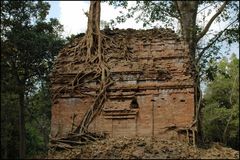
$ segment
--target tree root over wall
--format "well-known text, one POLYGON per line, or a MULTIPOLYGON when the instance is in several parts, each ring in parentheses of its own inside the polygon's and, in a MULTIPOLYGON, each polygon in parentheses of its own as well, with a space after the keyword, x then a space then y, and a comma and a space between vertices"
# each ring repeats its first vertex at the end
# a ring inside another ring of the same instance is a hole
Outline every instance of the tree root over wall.
POLYGON ((106 50, 107 40, 113 45, 113 40, 100 32, 100 1, 90 1, 90 9, 88 15, 88 28, 86 33, 84 37, 79 41, 77 45, 69 50, 69 52, 73 52, 72 56, 73 60, 72 63, 79 62, 83 62, 85 66, 89 66, 92 70, 86 73, 85 68, 79 71, 78 73, 69 84, 58 89, 58 90, 53 96, 53 101, 61 95, 62 91, 70 87, 73 93, 76 88, 80 88, 86 83, 90 81, 100 81, 99 85, 99 89, 94 101, 94 102, 89 108, 83 117, 80 123, 73 132, 64 137, 59 138, 50 140, 50 148, 71 148, 75 145, 82 145, 90 141, 94 141, 104 137, 103 135, 99 135, 92 133, 88 132, 88 127, 97 114, 101 111, 103 105, 106 98, 106 89, 114 83, 110 78, 109 71, 104 55, 106 55, 106 50), (94 76, 86 82, 82 80, 94 73, 94 76), (98 67, 90 67, 94 65, 98 67))

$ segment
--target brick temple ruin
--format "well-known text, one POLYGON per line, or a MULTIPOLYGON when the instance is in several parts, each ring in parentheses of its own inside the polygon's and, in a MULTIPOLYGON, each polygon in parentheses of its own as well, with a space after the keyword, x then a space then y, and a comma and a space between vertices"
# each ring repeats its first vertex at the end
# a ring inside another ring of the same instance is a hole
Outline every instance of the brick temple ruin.
MULTIPOLYGON (((128 29, 126 30, 114 29, 116 30, 106 30, 102 31, 105 35, 110 37, 116 42, 117 46, 109 46, 107 49, 108 53, 106 57, 110 72, 110 77, 115 83, 107 89, 107 98, 100 113, 94 118, 89 127, 90 132, 96 132, 103 133, 110 137, 127 136, 139 136, 173 138, 181 138, 186 137, 194 119, 194 97, 193 78, 190 74, 190 57, 187 44, 182 40, 170 29, 161 29, 139 30, 128 29), (126 48, 130 54, 125 54, 126 48)), ((91 74, 84 79, 85 85, 78 88, 71 92, 70 87, 66 87, 64 92, 53 100, 52 111, 51 130, 50 137, 61 137, 73 131, 80 122, 84 114, 94 101, 94 96, 98 82, 91 79, 91 74)), ((82 36, 81 35, 61 50, 55 63, 53 71, 51 75, 51 92, 54 93, 61 87, 71 82, 78 72, 78 70, 84 68, 88 72, 89 68, 85 66, 80 62, 72 63, 71 54, 68 50, 75 47, 82 36)))

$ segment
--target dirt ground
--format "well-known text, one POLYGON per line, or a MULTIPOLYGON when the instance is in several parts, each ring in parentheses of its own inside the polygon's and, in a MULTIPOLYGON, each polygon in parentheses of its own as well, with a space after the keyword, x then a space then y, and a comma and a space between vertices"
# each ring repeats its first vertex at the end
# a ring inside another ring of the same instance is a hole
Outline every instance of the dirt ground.
POLYGON ((215 143, 211 145, 208 149, 199 148, 195 148, 195 147, 186 143, 173 140, 166 140, 146 138, 130 138, 125 137, 119 138, 107 139, 90 143, 90 144, 83 146, 79 146, 73 149, 63 150, 55 151, 57 150, 50 150, 47 158, 54 159, 239 159, 239 151, 234 150, 230 148, 224 147, 222 145, 215 143))

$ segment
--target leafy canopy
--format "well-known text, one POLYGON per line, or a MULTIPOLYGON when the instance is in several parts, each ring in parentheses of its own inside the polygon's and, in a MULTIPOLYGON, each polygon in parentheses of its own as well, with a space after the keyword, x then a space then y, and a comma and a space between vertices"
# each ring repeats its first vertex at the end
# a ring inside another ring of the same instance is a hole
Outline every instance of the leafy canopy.
POLYGON ((64 43, 64 41, 61 37, 61 33, 63 30, 62 26, 57 19, 53 19, 47 20, 46 17, 48 14, 50 7, 48 3, 40 1, 1 1, 1 72, 2 76, 1 83, 1 132, 1 141, 4 143, 1 143, 1 157, 8 158, 15 158, 19 157, 19 144, 23 139, 19 140, 19 120, 24 117, 25 119, 22 130, 26 130, 26 136, 22 136, 26 138, 27 152, 28 155, 42 151, 46 151, 50 124, 50 97, 47 90, 48 84, 48 75, 52 66, 54 58, 64 43), (22 114, 19 114, 21 101, 19 94, 23 95, 23 105, 24 105, 22 114))
POLYGON ((206 105, 203 111, 204 113, 203 124, 204 134, 206 139, 212 141, 219 141, 224 143, 227 145, 232 147, 236 149, 239 147, 239 60, 234 53, 230 59, 230 61, 226 58, 223 59, 217 64, 219 68, 219 72, 217 72, 214 80, 208 83, 206 91, 204 98, 206 105))

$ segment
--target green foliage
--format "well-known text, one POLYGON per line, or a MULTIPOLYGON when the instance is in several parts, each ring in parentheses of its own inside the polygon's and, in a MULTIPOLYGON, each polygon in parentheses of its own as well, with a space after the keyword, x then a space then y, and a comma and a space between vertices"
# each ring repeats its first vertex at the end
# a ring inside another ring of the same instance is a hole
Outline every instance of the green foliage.
POLYGON ((212 141, 216 141, 221 142, 236 149, 239 147, 239 61, 234 53, 230 59, 230 62, 225 58, 218 63, 218 67, 220 72, 217 73, 215 79, 208 83, 206 93, 204 97, 206 105, 203 112, 204 112, 203 130, 206 139, 212 141))
POLYGON ((42 152, 46 152, 50 125, 50 97, 47 89, 49 81, 48 75, 52 67, 53 61, 59 50, 65 42, 61 37, 61 33, 63 30, 62 26, 57 19, 50 19, 48 22, 46 19, 50 6, 48 3, 40 1, 1 1, 1 71, 2 75, 1 84, 1 150, 1 158, 15 158, 19 157, 19 122, 21 118, 25 117, 25 121, 26 137, 27 152, 28 156, 42 152), (19 95, 23 95, 24 104, 24 110, 23 114, 19 115, 21 100, 19 95))
MULTIPOLYGON (((220 15, 215 19, 214 23, 219 23, 219 26, 222 25, 223 30, 215 32, 211 31, 211 28, 200 41, 196 44, 196 62, 198 65, 198 69, 200 73, 201 80, 214 80, 214 75, 217 70, 217 66, 212 62, 217 61, 226 51, 222 49, 223 45, 229 49, 231 46, 231 44, 235 44, 239 42, 239 3, 236 1, 229 1, 224 9, 220 15)), ((127 12, 121 12, 119 16, 114 20, 109 23, 115 28, 116 23, 120 23, 124 22, 129 18, 135 17, 136 22, 143 21, 143 27, 147 26, 156 27, 169 27, 181 32, 180 24, 184 21, 177 12, 176 1, 137 1, 135 5, 129 7, 129 2, 125 1, 110 1, 109 4, 117 7, 121 7, 125 8, 127 12), (157 26, 153 26, 153 22, 158 22, 157 26), (180 28, 176 29, 176 26, 180 28)), ((212 15, 214 13, 219 9, 223 2, 215 1, 199 1, 198 6, 196 25, 195 28, 197 32, 197 35, 194 35, 195 37, 202 32, 208 22, 212 15)))
POLYGON ((29 156, 33 156, 41 154, 46 153, 48 149, 47 147, 48 143, 48 136, 50 132, 51 107, 50 96, 50 95, 48 90, 46 89, 50 87, 48 87, 46 81, 45 83, 41 82, 42 83, 40 89, 33 95, 29 97, 28 103, 26 124, 27 136, 26 135, 27 140, 27 144, 26 145, 28 149, 27 151, 27 155, 29 156))
POLYGON ((31 96, 29 96, 27 107, 26 111, 28 116, 27 115, 26 119, 27 139, 27 145, 26 143, 27 149, 27 156, 43 155, 47 153, 47 149, 48 141, 49 140, 48 136, 50 132, 51 109, 51 105, 50 96, 48 82, 41 81, 39 85, 40 85, 39 89, 31 96))
POLYGON ((122 13, 124 12, 119 13, 122 15, 116 17, 116 23, 113 19, 111 22, 113 26, 117 23, 121 23, 124 22, 129 18, 135 17, 136 22, 142 21, 143 23, 143 27, 149 26, 153 23, 159 21, 163 24, 169 27, 173 27, 173 24, 174 20, 179 18, 179 15, 178 15, 173 1, 136 1, 136 5, 129 8, 127 8, 129 2, 125 1, 110 1, 109 3, 110 5, 114 5, 116 7, 120 7, 120 6, 126 9, 127 9, 127 13, 122 13))
POLYGON ((40 132, 27 121, 26 126, 26 130, 27 136, 26 134, 27 139, 26 144, 27 148, 30 148, 27 150, 27 154, 29 157, 43 153, 47 148, 46 147, 44 144, 43 137, 42 137, 40 132))
POLYGON ((18 110, 19 106, 17 102, 18 96, 13 92, 7 92, 5 91, 3 86, 1 84, 1 157, 4 158, 16 158, 16 154, 14 153, 18 153, 18 143, 19 139, 17 130, 18 128, 18 118, 17 120, 18 114, 18 110))

